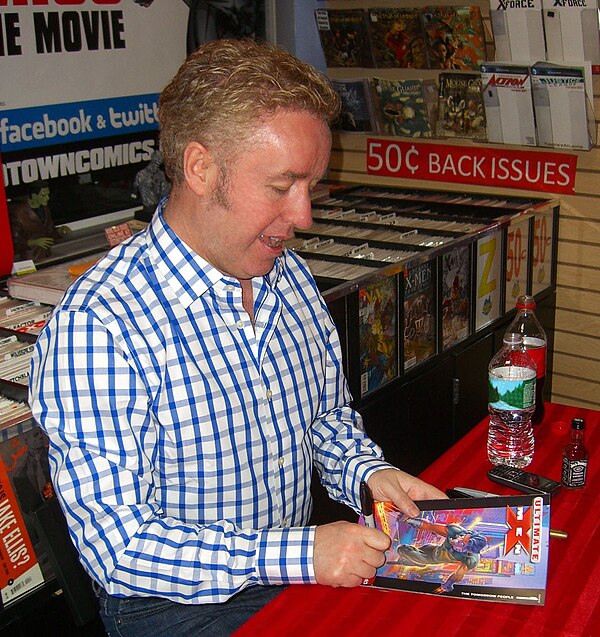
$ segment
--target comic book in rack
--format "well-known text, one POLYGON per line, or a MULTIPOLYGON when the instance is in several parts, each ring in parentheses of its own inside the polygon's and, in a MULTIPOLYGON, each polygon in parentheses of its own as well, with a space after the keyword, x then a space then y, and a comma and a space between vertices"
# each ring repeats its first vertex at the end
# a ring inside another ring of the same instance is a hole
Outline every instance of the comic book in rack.
POLYGON ((397 340, 396 331, 398 311, 397 300, 396 277, 388 276, 376 282, 359 288, 359 332, 361 396, 364 396, 397 377, 398 373, 397 354, 397 340))
POLYGON ((54 496, 49 474, 47 449, 48 441, 41 429, 34 427, 0 443, 0 585, 1 601, 0 608, 8 606, 25 594, 39 587, 53 576, 53 570, 43 544, 38 535, 32 513, 48 499, 54 496))
POLYGON ((438 114, 436 129, 436 134, 441 137, 459 137, 479 139, 486 139, 486 128, 485 109, 481 89, 481 75, 478 71, 473 73, 461 72, 442 72, 439 76, 439 91, 438 114))
POLYGON ((316 9, 315 14, 318 31, 327 67, 373 67, 373 63, 365 11, 360 9, 336 10, 316 9))
POLYGON ((469 322, 471 302, 470 288, 471 284, 471 259, 469 246, 460 246, 449 250, 441 256, 442 281, 441 279, 442 350, 445 350, 457 343, 466 339, 469 335, 469 322))
POLYGON ((28 274, 11 276, 7 282, 8 293, 14 298, 35 301, 52 305, 58 304, 62 298, 66 290, 76 279, 82 273, 102 257, 106 252, 102 252, 65 263, 50 266, 28 274))
POLYGON ((370 86, 368 78, 359 78, 357 79, 336 79, 331 81, 334 88, 341 100, 341 114, 333 124, 333 129, 349 132, 377 132, 377 122, 374 116, 370 86))
POLYGON ((416 7, 388 7, 367 9, 372 51, 375 66, 379 68, 410 68, 423 69, 427 68, 427 61, 424 38, 419 11, 416 7))
POLYGON ((404 314, 403 337, 403 367, 405 371, 419 364, 434 355, 436 351, 435 287, 434 270, 434 262, 428 262, 406 269, 403 280, 403 300, 404 314))
POLYGON ((424 501, 417 503, 422 511, 418 517, 410 518, 403 514, 391 502, 374 502, 375 525, 391 537, 391 545, 386 554, 386 563, 378 569, 372 586, 465 599, 542 606, 545 600, 549 553, 550 509, 549 496, 524 495, 518 496, 424 501))
POLYGON ((484 30, 480 8, 476 6, 432 6, 422 9, 421 16, 429 68, 434 69, 450 69, 463 70, 478 69, 479 63, 486 59, 484 30))
POLYGON ((424 91, 423 80, 417 79, 392 80, 383 78, 373 77, 371 80, 374 108, 379 125, 380 134, 386 135, 417 138, 422 137, 427 138, 431 137, 432 133, 424 91))

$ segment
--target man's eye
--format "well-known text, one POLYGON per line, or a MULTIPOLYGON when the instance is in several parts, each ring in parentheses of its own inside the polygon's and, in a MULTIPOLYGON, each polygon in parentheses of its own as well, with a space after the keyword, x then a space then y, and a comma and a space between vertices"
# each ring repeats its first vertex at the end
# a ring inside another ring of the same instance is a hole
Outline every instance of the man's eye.
POLYGON ((272 190, 277 193, 282 195, 287 193, 289 191, 289 187, 285 187, 271 186, 272 190))

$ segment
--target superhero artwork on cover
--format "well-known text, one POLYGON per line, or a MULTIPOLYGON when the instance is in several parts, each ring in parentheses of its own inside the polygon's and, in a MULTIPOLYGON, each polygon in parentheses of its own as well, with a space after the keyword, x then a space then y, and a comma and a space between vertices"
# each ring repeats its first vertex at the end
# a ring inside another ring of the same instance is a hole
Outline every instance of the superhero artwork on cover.
POLYGON ((403 351, 404 371, 426 360, 436 353, 435 330, 435 312, 433 263, 430 261, 406 270, 404 277, 404 318, 403 351))
POLYGON ((368 10, 368 16, 370 35, 375 65, 380 68, 409 68, 424 69, 428 67, 424 37, 421 25, 419 10, 415 8, 374 8, 368 10))
POLYGON ((359 332, 361 397, 394 379, 398 375, 396 326, 397 306, 396 277, 390 276, 375 283, 359 288, 359 332))
POLYGON ((434 69, 454 69, 461 70, 478 69, 481 61, 486 59, 484 31, 480 8, 476 6, 435 6, 424 9, 421 14, 429 68, 434 69))
POLYGON ((476 600, 533 605, 544 605, 548 564, 550 506, 548 496, 518 496, 426 501, 420 502, 421 514, 414 518, 402 514, 391 502, 376 502, 374 508, 375 525, 391 537, 391 545, 386 555, 386 563, 378 569, 372 584, 377 587, 395 589, 476 600))
POLYGON ((315 13, 318 31, 326 62, 327 67, 372 67, 373 65, 366 21, 366 14, 362 9, 334 10, 316 9, 315 13))
POLYGON ((467 338, 469 334, 470 288, 471 275, 469 246, 455 248, 442 255, 441 259, 442 265, 442 279, 441 283, 442 293, 441 311, 442 323, 442 348, 446 349, 467 338))

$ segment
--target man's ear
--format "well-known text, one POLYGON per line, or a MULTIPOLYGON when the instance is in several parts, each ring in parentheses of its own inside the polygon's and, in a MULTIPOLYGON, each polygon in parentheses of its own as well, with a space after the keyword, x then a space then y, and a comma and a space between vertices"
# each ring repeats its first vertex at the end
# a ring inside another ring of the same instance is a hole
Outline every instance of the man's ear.
POLYGON ((183 169, 185 181, 190 189, 198 196, 205 196, 210 188, 212 173, 215 169, 216 165, 208 149, 198 142, 190 142, 184 150, 183 157, 183 169))

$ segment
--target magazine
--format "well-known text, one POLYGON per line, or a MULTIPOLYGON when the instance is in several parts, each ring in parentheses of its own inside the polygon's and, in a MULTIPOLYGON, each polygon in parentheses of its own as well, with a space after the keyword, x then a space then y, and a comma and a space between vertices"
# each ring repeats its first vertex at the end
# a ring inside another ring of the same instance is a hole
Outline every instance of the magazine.
POLYGON ((434 294, 435 290, 434 271, 434 262, 428 261, 405 271, 404 282, 404 305, 403 358, 405 371, 431 357, 436 352, 435 331, 435 307, 434 294))
POLYGON ((349 132, 375 132, 377 128, 377 123, 374 117, 371 98, 369 79, 363 78, 357 79, 339 79, 330 81, 341 99, 341 112, 339 117, 333 124, 333 129, 349 132))
POLYGON ((374 525, 389 535, 392 542, 384 565, 378 569, 372 586, 467 599, 531 605, 544 605, 548 567, 550 504, 549 496, 521 495, 508 497, 466 498, 417 502, 422 511, 418 517, 413 518, 401 513, 391 502, 374 502, 374 525))
POLYGON ((481 73, 458 73, 442 72, 439 78, 440 83, 438 113, 436 132, 437 136, 446 137, 486 138, 486 126, 485 111, 481 89, 481 73))
POLYGON ((326 61, 327 67, 369 67, 373 66, 365 12, 361 9, 339 10, 316 9, 315 13, 318 31, 326 61))
POLYGON ((430 138, 432 134, 423 87, 423 79, 390 80, 374 77, 371 81, 376 114, 379 124, 380 134, 393 136, 430 138))
POLYGON ((429 69, 454 69, 461 70, 478 69, 480 62, 486 59, 484 33, 481 12, 478 6, 434 6, 423 9, 421 17, 425 39, 429 69))
POLYGON ((409 68, 424 69, 428 67, 424 37, 421 25, 419 9, 415 8, 393 8, 374 8, 368 10, 368 19, 373 57, 375 65, 380 68, 409 68))
POLYGON ((442 315, 442 349, 444 350, 467 338, 469 334, 469 330, 471 270, 470 265, 470 246, 464 246, 452 249, 442 255, 442 279, 441 283, 442 297, 441 311, 442 315))
POLYGON ((396 277, 388 276, 378 282, 359 288, 359 334, 361 385, 361 397, 398 377, 397 361, 397 345, 396 330, 397 304, 396 277))
POLYGON ((1 607, 6 607, 23 595, 40 586, 52 576, 53 572, 47 555, 37 534, 31 513, 53 495, 49 472, 47 454, 48 443, 44 433, 38 426, 2 442, 0 446, 0 526, 0 579, 1 607))

